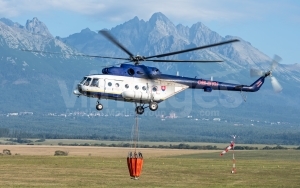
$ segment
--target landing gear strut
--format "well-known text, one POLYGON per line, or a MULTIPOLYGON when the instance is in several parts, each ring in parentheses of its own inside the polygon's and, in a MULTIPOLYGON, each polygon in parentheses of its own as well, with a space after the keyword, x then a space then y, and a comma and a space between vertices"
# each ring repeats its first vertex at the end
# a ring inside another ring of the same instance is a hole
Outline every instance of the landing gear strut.
POLYGON ((144 107, 144 103, 143 105, 139 105, 139 107, 136 102, 136 105, 135 112, 140 115, 144 113, 144 109, 148 107, 150 107, 148 108, 152 111, 156 111, 158 108, 158 103, 156 102, 150 102, 149 105, 150 106, 144 107))
POLYGON ((135 110, 137 114, 141 114, 140 115, 144 113, 144 107, 142 106, 136 106, 135 110))
POLYGON ((96 105, 96 109, 100 111, 101 110, 103 109, 103 105, 101 104, 99 100, 98 100, 96 105))

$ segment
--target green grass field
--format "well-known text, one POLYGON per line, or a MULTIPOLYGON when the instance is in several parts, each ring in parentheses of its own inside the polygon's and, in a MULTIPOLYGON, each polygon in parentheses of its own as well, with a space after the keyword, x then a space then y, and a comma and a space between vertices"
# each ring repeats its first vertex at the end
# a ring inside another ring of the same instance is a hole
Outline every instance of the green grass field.
POLYGON ((0 187, 105 187, 273 187, 300 187, 300 165, 299 150, 281 150, 271 151, 257 150, 255 151, 235 151, 237 171, 237 174, 231 174, 232 162, 232 152, 230 151, 221 158, 218 153, 209 153, 164 157, 158 158, 149 156, 145 156, 144 164, 142 174, 139 180, 134 180, 130 179, 125 158, 107 158, 91 156, 67 156, 63 157, 51 156, 27 156, 17 155, 0 157, 0 187))

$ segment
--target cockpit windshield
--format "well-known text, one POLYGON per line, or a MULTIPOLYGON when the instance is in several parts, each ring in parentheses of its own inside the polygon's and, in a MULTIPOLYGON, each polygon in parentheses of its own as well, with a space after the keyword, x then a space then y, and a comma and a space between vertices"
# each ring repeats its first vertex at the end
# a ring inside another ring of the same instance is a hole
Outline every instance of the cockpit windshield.
POLYGON ((93 78, 87 78, 87 79, 84 83, 85 86, 89 86, 92 79, 93 78))
POLYGON ((83 84, 84 82, 87 78, 88 77, 84 77, 81 81, 80 84, 83 84))

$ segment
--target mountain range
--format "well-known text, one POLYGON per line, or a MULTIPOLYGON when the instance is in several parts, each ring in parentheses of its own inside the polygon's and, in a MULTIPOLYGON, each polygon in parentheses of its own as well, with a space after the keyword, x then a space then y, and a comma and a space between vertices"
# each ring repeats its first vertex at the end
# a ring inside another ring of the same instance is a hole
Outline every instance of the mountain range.
MULTIPOLYGON (((117 57, 127 57, 127 55, 104 37, 96 32, 86 28, 65 38, 55 37, 49 32, 47 26, 36 18, 27 21, 25 26, 5 18, 0 18, 0 61, 1 65, 0 72, 1 104, 0 114, 23 111, 31 111, 37 113, 62 112, 69 111, 95 111, 95 100, 76 98, 72 93, 73 89, 83 76, 88 74, 101 73, 102 67, 118 64, 122 61, 73 56, 71 55, 81 53, 91 55, 97 55, 117 57), (21 49, 53 52, 58 54, 40 53, 28 53, 21 49)), ((237 36, 227 36, 223 37, 200 22, 194 24, 190 27, 181 24, 175 25, 163 13, 155 13, 147 22, 137 17, 107 30, 122 44, 133 53, 145 56, 149 56, 223 41, 231 39, 239 39, 239 42, 168 57, 165 59, 208 60, 223 60, 223 63, 209 64, 177 63, 145 63, 146 65, 158 67, 163 73, 202 78, 250 85, 257 78, 249 78, 249 68, 255 68, 267 71, 270 67, 272 59, 246 41, 237 36)), ((180 115, 198 114, 202 110, 209 111, 218 110, 221 115, 226 117, 239 116, 246 116, 246 118, 255 118, 274 119, 280 121, 290 121, 297 122, 298 118, 296 114, 299 110, 300 64, 279 64, 273 74, 280 82, 283 87, 282 93, 273 93, 269 77, 260 91, 253 93, 224 92, 214 91, 208 94, 201 91, 194 91, 190 90, 177 95, 172 99, 166 100, 160 109, 169 112, 175 112, 180 115), (189 113, 183 113, 182 106, 186 103, 191 103, 192 109, 187 111, 189 113), (179 106, 173 105, 178 101, 179 106), (192 101, 186 99, 191 97, 192 101)), ((133 110, 132 106, 128 104, 122 105, 113 101, 108 101, 106 106, 112 109, 129 108, 133 110)))

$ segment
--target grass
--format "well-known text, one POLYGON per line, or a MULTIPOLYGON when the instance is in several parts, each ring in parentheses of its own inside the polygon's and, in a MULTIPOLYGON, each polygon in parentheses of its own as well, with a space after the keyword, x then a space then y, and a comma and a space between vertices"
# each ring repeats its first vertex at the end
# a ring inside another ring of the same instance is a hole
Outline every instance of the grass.
POLYGON ((216 153, 204 153, 162 157, 155 157, 147 156, 145 159, 142 174, 139 180, 134 180, 130 179, 126 162, 126 155, 122 158, 118 157, 84 156, 65 156, 61 157, 49 156, 0 156, 0 183, 1 187, 103 187, 273 187, 298 187, 300 184, 300 162, 299 157, 300 151, 292 150, 285 150, 267 151, 260 150, 256 151, 235 151, 237 170, 237 174, 231 174, 232 162, 232 153, 230 152, 221 157, 216 153))

